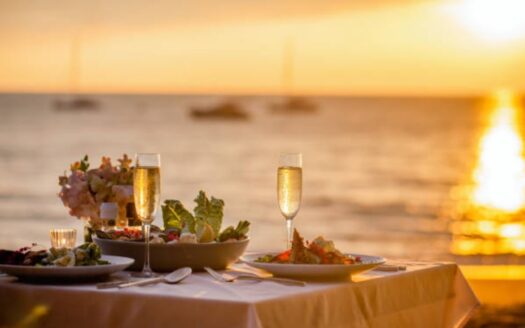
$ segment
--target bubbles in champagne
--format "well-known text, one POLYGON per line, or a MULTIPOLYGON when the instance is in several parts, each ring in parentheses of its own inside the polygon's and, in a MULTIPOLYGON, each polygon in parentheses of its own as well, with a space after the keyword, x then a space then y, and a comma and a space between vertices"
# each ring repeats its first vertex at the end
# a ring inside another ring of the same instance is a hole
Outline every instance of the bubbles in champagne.
POLYGON ((146 223, 151 223, 154 219, 156 211, 160 203, 160 167, 136 167, 134 174, 134 198, 137 215, 140 220, 146 223))
POLYGON ((292 219, 297 213, 300 207, 302 192, 302 169, 299 167, 292 167, 286 166, 284 167, 279 167, 278 172, 278 199, 281 212, 288 219, 292 219))

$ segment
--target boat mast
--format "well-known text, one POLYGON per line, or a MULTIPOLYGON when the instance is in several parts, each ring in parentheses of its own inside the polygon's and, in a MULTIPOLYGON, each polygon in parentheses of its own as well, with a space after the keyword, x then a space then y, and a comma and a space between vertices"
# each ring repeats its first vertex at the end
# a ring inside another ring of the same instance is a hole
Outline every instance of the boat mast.
POLYGON ((282 89, 283 97, 289 97, 293 95, 294 73, 294 40, 292 37, 288 37, 284 42, 283 53, 282 79, 282 89))
POLYGON ((81 42, 80 33, 76 33, 72 38, 70 45, 69 62, 69 95, 72 96, 76 95, 79 91, 80 84, 81 66, 81 60, 80 56, 81 46, 81 42))

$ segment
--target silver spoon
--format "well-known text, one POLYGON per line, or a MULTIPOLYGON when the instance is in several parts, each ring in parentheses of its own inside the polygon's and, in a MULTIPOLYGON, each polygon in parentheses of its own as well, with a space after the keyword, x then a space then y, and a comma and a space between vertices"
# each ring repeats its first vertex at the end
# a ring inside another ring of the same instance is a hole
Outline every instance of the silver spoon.
POLYGON ((187 277, 192 274, 192 269, 188 267, 184 267, 177 270, 164 276, 157 277, 145 279, 140 280, 119 285, 118 284, 118 288, 125 288, 133 286, 140 286, 159 282, 163 282, 167 283, 172 284, 178 283, 187 277))

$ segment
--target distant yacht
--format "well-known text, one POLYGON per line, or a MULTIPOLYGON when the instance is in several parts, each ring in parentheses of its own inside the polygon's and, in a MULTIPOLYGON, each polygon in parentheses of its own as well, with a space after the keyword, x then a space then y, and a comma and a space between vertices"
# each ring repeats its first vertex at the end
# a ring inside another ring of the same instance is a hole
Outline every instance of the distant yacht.
POLYGON ((60 111, 71 111, 69 110, 80 111, 97 110, 100 106, 99 102, 93 99, 85 97, 75 96, 69 96, 70 99, 58 99, 53 102, 53 106, 55 110, 60 111))
POLYGON ((241 105, 236 102, 232 101, 225 101, 218 104, 209 106, 197 107, 192 107, 191 112, 191 116, 196 119, 226 120, 248 120, 249 116, 247 112, 243 109, 241 105))
POLYGON ((294 66, 294 47, 292 39, 288 39, 284 46, 283 57, 283 69, 282 73, 283 93, 282 100, 277 103, 271 104, 270 109, 273 113, 290 114, 294 114, 313 113, 317 111, 318 105, 311 100, 305 97, 293 95, 294 66))
POLYGON ((60 111, 90 111, 99 109, 100 105, 99 101, 87 96, 82 96, 77 93, 81 72, 81 63, 80 56, 81 46, 79 37, 77 37, 72 40, 70 49, 69 72, 69 88, 70 90, 67 95, 53 101, 52 105, 55 110, 60 111))
POLYGON ((289 96, 284 99, 281 103, 272 104, 271 108, 272 112, 279 113, 287 114, 302 113, 312 113, 316 112, 318 108, 317 104, 309 99, 304 97, 294 96, 289 96))

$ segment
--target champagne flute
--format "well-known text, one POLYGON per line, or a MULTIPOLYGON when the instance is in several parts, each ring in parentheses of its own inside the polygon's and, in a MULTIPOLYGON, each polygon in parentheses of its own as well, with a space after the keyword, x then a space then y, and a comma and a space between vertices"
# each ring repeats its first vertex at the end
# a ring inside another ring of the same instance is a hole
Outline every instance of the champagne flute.
POLYGON ((291 248, 293 229, 293 220, 300 208, 302 193, 302 153, 283 153, 280 157, 279 165, 277 175, 277 191, 280 210, 286 220, 287 234, 287 247, 291 248))
POLYGON ((134 171, 133 184, 134 200, 137 216, 142 223, 145 241, 145 254, 143 270, 138 276, 143 277, 150 277, 154 275, 150 267, 149 252, 150 226, 154 219, 157 209, 160 204, 160 154, 148 153, 140 153, 136 155, 136 165, 134 171))

